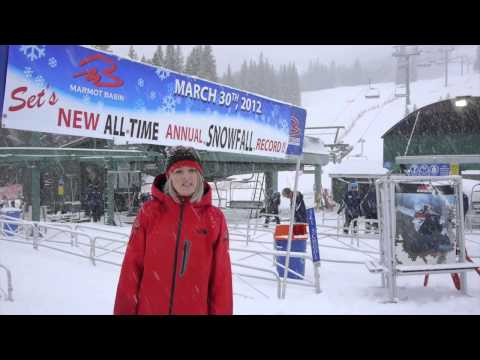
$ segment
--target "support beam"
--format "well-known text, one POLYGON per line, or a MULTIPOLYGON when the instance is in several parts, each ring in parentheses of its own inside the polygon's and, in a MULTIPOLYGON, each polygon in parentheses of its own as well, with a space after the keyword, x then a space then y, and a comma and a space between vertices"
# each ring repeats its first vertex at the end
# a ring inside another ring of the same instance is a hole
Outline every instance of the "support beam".
POLYGON ((323 203, 322 198, 322 168, 320 165, 316 165, 315 167, 314 165, 314 194, 316 209, 320 209, 323 203))
POLYGON ((115 170, 114 165, 111 161, 107 161, 105 166, 106 176, 106 188, 105 190, 106 202, 105 217, 106 215, 105 223, 108 225, 114 225, 114 179, 115 173, 108 171, 111 170, 115 170))
POLYGON ((31 168, 31 191, 32 213, 32 221, 40 221, 40 170, 38 164, 34 164, 31 168))
POLYGON ((266 194, 269 194, 269 190, 270 190, 272 194, 278 191, 278 172, 272 171, 267 171, 269 172, 265 172, 265 188, 266 194))

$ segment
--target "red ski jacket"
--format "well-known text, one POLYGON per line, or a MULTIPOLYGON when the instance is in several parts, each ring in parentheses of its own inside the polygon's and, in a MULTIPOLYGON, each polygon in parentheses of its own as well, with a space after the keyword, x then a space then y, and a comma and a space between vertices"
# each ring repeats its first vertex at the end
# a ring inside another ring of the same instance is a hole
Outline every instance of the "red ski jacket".
POLYGON ((199 203, 191 203, 187 200, 181 204, 176 203, 171 197, 163 193, 163 187, 166 181, 165 174, 157 176, 152 187, 153 199, 143 205, 134 223, 119 278, 114 308, 114 315, 151 314, 173 315, 180 314, 224 314, 229 315, 233 313, 233 298, 231 265, 228 250, 228 231, 226 221, 222 212, 211 204, 211 189, 208 183, 204 183, 204 195, 199 203))

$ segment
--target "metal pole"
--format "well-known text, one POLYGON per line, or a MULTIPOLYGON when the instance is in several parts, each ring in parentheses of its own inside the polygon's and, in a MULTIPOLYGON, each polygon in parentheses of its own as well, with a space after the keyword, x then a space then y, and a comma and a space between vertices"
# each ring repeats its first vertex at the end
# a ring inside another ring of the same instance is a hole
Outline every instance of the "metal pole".
POLYGON ((410 105, 410 56, 408 55, 406 55, 406 98, 406 112, 408 112, 408 105, 410 105))
POLYGON ((287 252, 285 260, 285 264, 284 277, 282 283, 281 299, 285 299, 286 293, 287 277, 288 275, 291 246, 293 230, 294 214, 295 214, 297 193, 299 172, 302 155, 297 157, 295 177, 295 181, 294 186, 292 203, 290 209, 290 218, 288 239, 287 246, 287 252))
POLYGON ((444 56, 445 66, 445 87, 448 87, 448 50, 446 49, 444 50, 445 58, 444 56))
MULTIPOLYGON (((463 185, 461 179, 457 179, 456 182, 458 183, 457 190, 457 197, 458 201, 457 210, 457 214, 459 215, 458 228, 457 232, 460 252, 459 257, 460 255, 460 262, 465 262, 466 258, 464 235, 463 197, 463 185)), ((467 293, 467 272, 460 272, 460 282, 461 292, 466 295, 467 293)))
POLYGON ((32 221, 40 221, 40 170, 37 163, 32 166, 31 177, 31 187, 32 217, 32 221))
POLYGON ((315 289, 316 293, 321 293, 320 282, 320 274, 319 272, 320 264, 321 263, 317 262, 315 263, 314 264, 314 281, 315 289))

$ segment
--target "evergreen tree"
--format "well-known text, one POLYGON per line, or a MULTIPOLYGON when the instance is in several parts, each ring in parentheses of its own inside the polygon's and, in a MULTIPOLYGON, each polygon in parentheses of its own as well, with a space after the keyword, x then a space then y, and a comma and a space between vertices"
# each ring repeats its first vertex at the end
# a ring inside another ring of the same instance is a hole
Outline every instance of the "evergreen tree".
POLYGON ((329 70, 328 87, 329 88, 333 88, 337 86, 336 71, 336 66, 335 61, 332 61, 330 64, 329 70))
POLYGON ((200 45, 194 47, 187 58, 185 66, 185 73, 189 74, 190 75, 199 76, 201 59, 200 59, 202 51, 202 46, 200 45))
POLYGON ((156 50, 151 61, 153 65, 158 66, 164 66, 164 59, 162 47, 161 45, 158 45, 156 50))
POLYGON ((239 74, 237 83, 239 84, 239 88, 243 90, 245 90, 247 89, 247 85, 248 79, 247 80, 248 72, 248 68, 246 60, 244 60, 241 67, 239 74))
POLYGON ((177 67, 175 55, 176 55, 175 46, 173 45, 167 45, 166 48, 164 66, 168 69, 175 71, 177 67))
POLYGON ((299 106, 301 105, 301 96, 300 83, 299 76, 295 63, 292 63, 291 67, 290 68, 290 82, 289 86, 291 87, 291 103, 292 103, 299 106))
POLYGON ((175 53, 175 62, 177 67, 176 71, 180 72, 184 72, 184 60, 181 49, 180 45, 177 45, 175 53))
POLYGON ((359 60, 357 59, 356 59, 353 66, 353 81, 352 85, 356 85, 363 84, 365 80, 364 81, 364 76, 362 67, 359 60))
POLYGON ((200 55, 200 66, 199 77, 201 77, 211 81, 217 81, 216 63, 211 45, 205 45, 203 49, 201 50, 200 55))
POLYGON ((144 63, 148 63, 148 61, 145 57, 145 55, 142 55, 141 62, 144 63))
POLYGON ((284 101, 288 101, 289 96, 288 95, 288 75, 287 68, 285 65, 281 65, 279 70, 278 77, 278 89, 277 98, 280 100, 284 101))
POLYGON ((230 64, 227 67, 227 71, 224 75, 222 81, 223 84, 234 87, 236 86, 234 78, 232 74, 230 64))
POLYGON ((133 46, 134 45, 130 45, 128 56, 130 59, 134 60, 138 60, 138 56, 133 46))
POLYGON ((476 72, 480 72, 480 45, 477 45, 476 54, 476 59, 474 63, 474 69, 476 72))

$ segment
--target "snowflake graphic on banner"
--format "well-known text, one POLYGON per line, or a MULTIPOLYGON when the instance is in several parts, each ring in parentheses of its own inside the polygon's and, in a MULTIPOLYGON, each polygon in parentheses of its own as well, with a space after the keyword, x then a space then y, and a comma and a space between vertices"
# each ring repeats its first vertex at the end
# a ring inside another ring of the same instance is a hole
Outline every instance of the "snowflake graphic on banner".
POLYGON ((137 83, 139 87, 143 87, 144 85, 144 80, 141 78, 139 78, 137 82, 137 83))
POLYGON ((153 100, 156 98, 156 93, 155 91, 151 91, 149 95, 149 97, 152 101, 153 100))
POLYGON ((280 121, 280 129, 283 129, 281 130, 285 131, 289 129, 289 125, 286 119, 284 118, 283 117, 280 121))
POLYGON ((26 78, 27 79, 31 79, 33 75, 34 72, 31 67, 25 67, 24 70, 24 74, 26 78))
POLYGON ((155 72, 157 76, 158 76, 161 81, 162 79, 162 81, 166 79, 170 76, 170 72, 168 70, 162 69, 157 69, 155 72))
POLYGON ((193 105, 193 101, 190 98, 186 98, 184 102, 186 111, 189 112, 190 112, 191 109, 193 105))
POLYGON ((45 56, 45 45, 21 45, 19 51, 23 53, 26 57, 32 61, 32 62, 45 56))
POLYGON ((144 110, 145 106, 145 104, 143 100, 142 99, 138 99, 135 103, 135 108, 139 110, 144 110))
POLYGON ((163 104, 162 109, 164 112, 173 113, 175 113, 176 105, 175 98, 174 100, 173 96, 166 96, 163 100, 163 104))
POLYGON ((56 58, 53 57, 49 58, 48 63, 48 64, 51 68, 55 68, 57 66, 57 62, 56 58))
POLYGON ((38 86, 43 87, 45 82, 45 80, 42 75, 38 75, 34 80, 35 82, 38 86))

